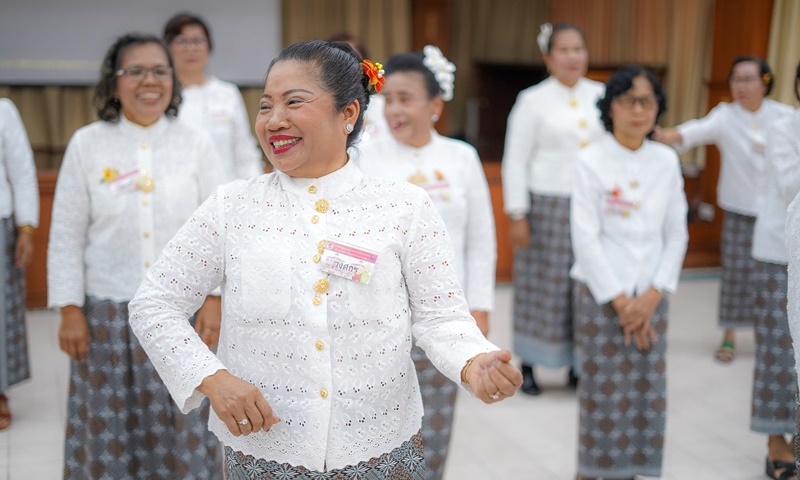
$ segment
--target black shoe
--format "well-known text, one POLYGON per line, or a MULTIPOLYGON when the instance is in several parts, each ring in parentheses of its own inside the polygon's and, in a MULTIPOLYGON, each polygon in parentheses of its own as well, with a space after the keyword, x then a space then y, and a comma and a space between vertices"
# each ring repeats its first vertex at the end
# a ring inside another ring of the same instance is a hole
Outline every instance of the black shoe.
POLYGON ((535 380, 532 367, 531 365, 523 364, 522 365, 521 369, 523 377, 523 382, 520 390, 524 393, 528 395, 535 396, 539 395, 541 391, 535 380))
POLYGON ((579 378, 576 374, 575 370, 571 367, 568 374, 568 385, 574 390, 576 390, 578 385, 579 378))

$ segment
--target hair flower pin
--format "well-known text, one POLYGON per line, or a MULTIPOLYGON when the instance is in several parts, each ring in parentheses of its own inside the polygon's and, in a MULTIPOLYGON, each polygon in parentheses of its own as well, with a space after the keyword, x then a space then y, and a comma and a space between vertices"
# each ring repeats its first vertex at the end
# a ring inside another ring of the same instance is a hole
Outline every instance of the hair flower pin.
POLYGON ((541 52, 545 55, 549 53, 549 48, 548 48, 551 36, 552 36, 553 30, 552 24, 546 22, 540 26, 540 32, 537 36, 537 43, 541 52))
POLYGON ((380 93, 385 82, 384 72, 382 63, 374 62, 364 58, 360 63, 364 74, 369 78, 369 86, 374 88, 375 93, 380 93))
POLYGON ((432 45, 426 45, 423 50, 424 59, 423 63, 433 74, 443 93, 441 96, 444 101, 450 101, 453 97, 454 85, 456 66, 445 57, 439 48, 432 45))

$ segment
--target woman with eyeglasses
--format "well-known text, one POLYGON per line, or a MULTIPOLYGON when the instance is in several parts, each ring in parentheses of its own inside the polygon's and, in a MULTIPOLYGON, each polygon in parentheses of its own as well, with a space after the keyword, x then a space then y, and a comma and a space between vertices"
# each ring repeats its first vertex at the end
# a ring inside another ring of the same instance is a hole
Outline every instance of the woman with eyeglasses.
POLYGON ((541 390, 535 379, 534 367, 568 368, 568 383, 573 389, 577 383, 573 338, 572 283, 568 274, 573 262, 569 230, 570 197, 573 180, 573 169, 578 153, 604 135, 595 103, 603 91, 603 84, 585 78, 588 66, 588 52, 583 34, 574 24, 561 23, 552 26, 548 23, 542 26, 537 40, 550 76, 541 83, 521 91, 509 115, 502 166, 504 210, 509 219, 509 241, 514 252, 513 348, 515 354, 521 358, 524 381, 521 392, 537 396, 541 390))
POLYGON ((237 86, 206 73, 213 44, 208 24, 201 17, 188 13, 179 13, 168 20, 164 28, 163 37, 173 57, 177 76, 182 88, 182 104, 177 118, 207 132, 211 135, 224 166, 227 180, 250 178, 264 173, 261 153, 250 129, 250 122, 242 96, 237 86))
POLYGON ((728 79, 733 102, 721 102, 703 118, 688 121, 674 128, 657 130, 653 139, 676 148, 681 152, 703 145, 714 144, 719 148, 721 156, 720 172, 717 187, 717 203, 724 213, 721 237, 721 290, 718 322, 724 332, 722 341, 715 354, 717 361, 728 363, 734 359, 735 347, 735 329, 753 327, 754 322, 752 286, 754 282, 755 262, 751 254, 754 228, 758 207, 764 195, 765 133, 771 124, 791 112, 791 107, 766 98, 773 86, 773 75, 768 64, 760 57, 742 56, 733 60, 728 79))
POLYGON ((576 338, 582 357, 578 394, 579 402, 578 478, 584 480, 600 478, 632 479, 638 475, 661 477, 666 417, 666 342, 668 294, 676 290, 688 239, 686 214, 687 207, 679 161, 674 150, 647 139, 666 104, 660 84, 651 72, 640 67, 626 67, 615 72, 606 85, 605 95, 598 103, 602 121, 610 135, 581 152, 577 164, 571 206, 571 228, 575 262, 571 274, 575 281, 575 307, 576 338))
MULTIPOLYGON (((59 345, 71 358, 64 469, 64 479, 111 478, 216 479, 219 442, 206 430, 207 408, 184 416, 170 400, 169 394, 128 325, 128 306, 145 274, 170 238, 217 185, 224 173, 209 137, 175 119, 180 101, 180 92, 169 51, 157 37, 129 33, 117 39, 104 58, 93 102, 100 120, 76 131, 68 145, 56 184, 48 252, 48 305, 60 309, 59 345)), ((208 300, 199 308, 197 329, 219 328, 220 307, 218 300, 208 300)))

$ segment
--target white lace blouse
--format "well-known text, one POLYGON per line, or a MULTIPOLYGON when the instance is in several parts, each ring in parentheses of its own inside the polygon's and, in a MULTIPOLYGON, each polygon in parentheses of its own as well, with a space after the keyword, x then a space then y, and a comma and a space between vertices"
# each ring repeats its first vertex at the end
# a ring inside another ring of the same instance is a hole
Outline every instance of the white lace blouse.
POLYGON ((195 389, 204 378, 223 368, 258 387, 282 421, 268 431, 235 438, 212 412, 209 425, 225 445, 253 456, 317 470, 341 468, 392 451, 419 431, 423 412, 417 378, 410 354, 413 336, 437 368, 454 381, 460 381, 460 373, 467 360, 476 354, 497 349, 479 333, 457 281, 452 247, 440 216, 423 190, 410 184, 365 177, 352 161, 338 171, 317 179, 293 178, 279 172, 223 186, 185 224, 150 271, 130 307, 132 328, 179 406, 185 412, 197 407, 204 396, 195 389), (368 285, 323 272, 320 268, 334 243, 377 255, 368 285), (223 322, 217 355, 208 350, 186 320, 217 285, 222 287, 223 322))
POLYGON ((200 204, 212 193, 224 176, 222 167, 208 136, 180 122, 163 117, 150 127, 141 127, 123 118, 118 123, 96 122, 78 130, 70 140, 59 172, 54 199, 48 250, 48 303, 51 308, 69 305, 83 306, 86 295, 121 302, 128 301, 133 297, 147 270, 155 261, 166 244, 200 204), (136 188, 134 183, 142 171, 153 178, 154 188, 149 192, 136 188), (104 174, 114 170, 116 181, 106 181, 104 174))
POLYGON ((179 119, 210 134, 213 140, 225 169, 226 181, 242 178, 247 179, 264 173, 261 152, 257 142, 251 133, 250 122, 242 96, 237 86, 231 83, 223 81, 213 76, 209 76, 204 84, 185 87, 182 91, 183 98, 179 111, 179 119))
POLYGON ((485 174, 476 150, 467 143, 441 136, 434 131, 428 144, 418 149, 401 143, 389 135, 361 147, 362 154, 359 158, 359 166, 367 174, 399 181, 411 181, 426 190, 445 222, 456 253, 456 267, 471 310, 492 311, 494 304, 495 274, 497 253, 495 227, 491 198, 485 174))

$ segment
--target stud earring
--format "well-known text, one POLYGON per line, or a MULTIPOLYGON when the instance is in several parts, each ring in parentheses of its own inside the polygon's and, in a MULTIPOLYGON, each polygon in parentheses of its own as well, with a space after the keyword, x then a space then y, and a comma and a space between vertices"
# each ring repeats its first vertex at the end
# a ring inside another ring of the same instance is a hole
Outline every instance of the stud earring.
POLYGON ((347 123, 345 126, 345 130, 347 134, 353 133, 354 127, 351 123, 347 123))
POLYGON ((431 118, 434 123, 438 121, 440 118, 441 117, 437 114, 433 114, 431 117, 431 118))

